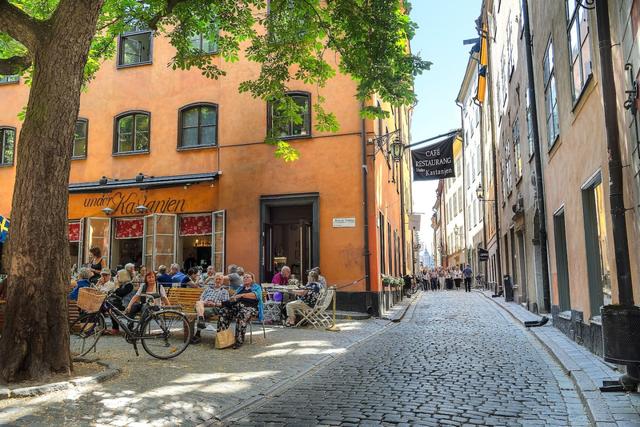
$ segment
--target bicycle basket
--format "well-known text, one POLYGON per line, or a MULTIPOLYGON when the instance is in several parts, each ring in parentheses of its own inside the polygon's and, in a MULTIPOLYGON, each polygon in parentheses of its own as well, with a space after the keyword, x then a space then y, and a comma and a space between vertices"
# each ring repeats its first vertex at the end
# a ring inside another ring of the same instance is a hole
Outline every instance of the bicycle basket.
POLYGON ((90 288, 81 288, 79 291, 77 303, 78 307, 82 310, 91 313, 99 311, 107 295, 96 289, 90 288))

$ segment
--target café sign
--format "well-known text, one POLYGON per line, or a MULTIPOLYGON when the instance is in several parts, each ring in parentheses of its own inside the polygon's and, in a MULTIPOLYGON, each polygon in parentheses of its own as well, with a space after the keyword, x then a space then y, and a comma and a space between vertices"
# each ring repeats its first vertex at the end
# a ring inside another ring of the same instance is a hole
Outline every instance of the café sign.
POLYGON ((458 135, 454 135, 441 142, 417 149, 411 151, 414 176, 414 181, 424 181, 455 177, 454 163, 453 144, 458 135))
POLYGON ((153 198, 145 194, 141 194, 137 192, 125 192, 115 191, 117 192, 107 194, 100 196, 88 197, 84 199, 83 204, 84 208, 98 208, 102 209, 106 207, 113 209, 113 215, 135 215, 140 213, 135 210, 137 206, 143 205, 148 209, 147 213, 181 213, 185 211, 185 207, 186 199, 180 199, 171 197, 159 198, 153 198))

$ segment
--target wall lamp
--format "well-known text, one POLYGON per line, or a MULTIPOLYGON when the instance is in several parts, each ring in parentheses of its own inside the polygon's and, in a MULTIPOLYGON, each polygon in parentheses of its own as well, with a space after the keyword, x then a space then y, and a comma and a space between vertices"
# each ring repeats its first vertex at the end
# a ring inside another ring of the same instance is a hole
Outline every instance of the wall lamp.
POLYGON ((476 193, 477 199, 481 202, 495 202, 495 200, 487 199, 484 198, 484 190, 482 186, 482 184, 479 184, 477 190, 476 188, 476 193))
POLYGON ((114 209, 113 209, 109 207, 106 207, 100 210, 105 214, 105 215, 110 216, 114 213, 114 209))

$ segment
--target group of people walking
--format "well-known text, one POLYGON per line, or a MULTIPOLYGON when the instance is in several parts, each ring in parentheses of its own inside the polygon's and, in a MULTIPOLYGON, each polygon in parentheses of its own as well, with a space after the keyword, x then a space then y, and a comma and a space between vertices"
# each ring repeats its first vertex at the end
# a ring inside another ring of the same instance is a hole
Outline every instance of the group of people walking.
POLYGON ((471 287, 473 279, 473 271, 468 263, 464 266, 438 267, 431 269, 424 269, 422 276, 423 290, 430 290, 434 291, 439 290, 459 290, 464 282, 465 292, 471 292, 471 287))

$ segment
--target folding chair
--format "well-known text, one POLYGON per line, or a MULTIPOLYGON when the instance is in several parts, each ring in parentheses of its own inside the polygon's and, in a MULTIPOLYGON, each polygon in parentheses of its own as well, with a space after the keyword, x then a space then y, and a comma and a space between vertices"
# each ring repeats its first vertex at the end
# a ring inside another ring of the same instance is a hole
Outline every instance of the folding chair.
POLYGON ((313 308, 295 309, 295 313, 300 315, 303 318, 294 326, 298 327, 306 323, 310 323, 314 328, 327 327, 332 324, 331 318, 326 314, 326 310, 331 303, 335 295, 335 290, 329 289, 321 293, 314 307, 313 308))

